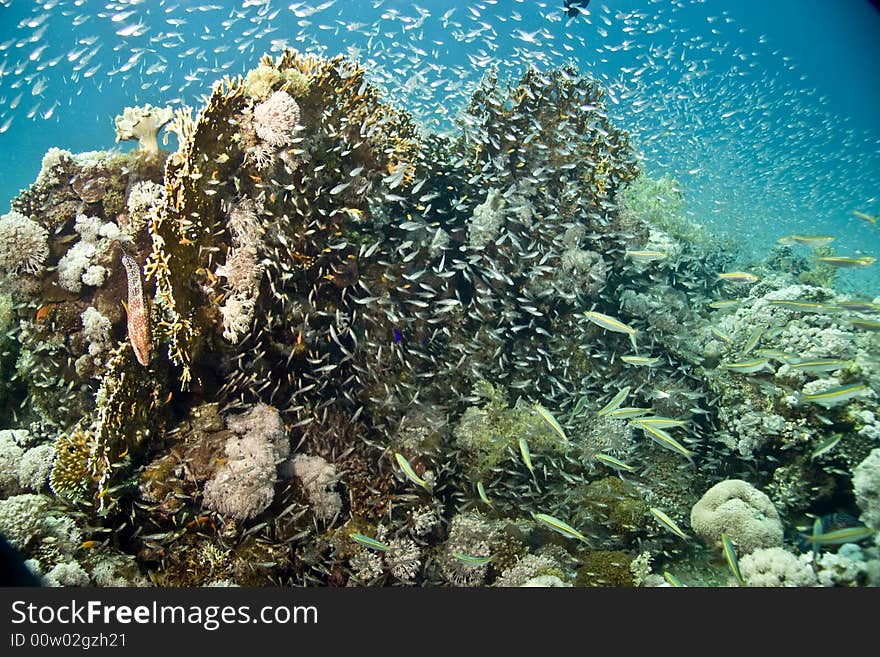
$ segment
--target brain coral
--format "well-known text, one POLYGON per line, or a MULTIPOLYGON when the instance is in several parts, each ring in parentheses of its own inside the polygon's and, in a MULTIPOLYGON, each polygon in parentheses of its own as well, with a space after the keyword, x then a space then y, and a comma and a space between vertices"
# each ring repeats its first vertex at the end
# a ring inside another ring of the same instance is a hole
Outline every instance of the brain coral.
POLYGON ((720 482, 709 489, 693 507, 691 513, 691 525, 696 533, 711 545, 719 542, 722 533, 727 533, 741 555, 748 554, 759 548, 778 547, 782 545, 783 533, 781 521, 775 508, 769 497, 744 480, 731 479, 720 482))

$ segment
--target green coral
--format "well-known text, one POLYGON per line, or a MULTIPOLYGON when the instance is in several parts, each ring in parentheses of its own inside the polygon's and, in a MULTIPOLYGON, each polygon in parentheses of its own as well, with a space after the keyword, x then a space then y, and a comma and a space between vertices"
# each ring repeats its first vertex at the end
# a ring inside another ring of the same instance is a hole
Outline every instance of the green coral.
POLYGON ((50 485, 55 493, 70 501, 91 501, 99 511, 107 511, 115 506, 118 500, 111 492, 120 482, 130 468, 133 456, 145 447, 148 437, 163 430, 164 422, 162 415, 164 385, 145 375, 142 368, 136 363, 127 343, 122 344, 110 353, 102 383, 96 395, 95 419, 90 423, 83 420, 69 433, 61 433, 55 444, 57 459, 50 475, 50 485))
POLYGON ((276 90, 281 88, 295 98, 301 98, 307 95, 310 89, 311 81, 309 77, 301 71, 295 68, 281 70, 263 61, 256 67, 247 72, 245 80, 245 91, 247 95, 259 101, 264 100, 276 90))
POLYGON ((684 203, 679 183, 672 177, 665 175, 656 179, 640 174, 621 190, 617 198, 625 213, 630 213, 654 227, 664 231, 680 241, 687 243, 705 244, 711 241, 706 228, 687 219, 683 211, 684 203))
POLYGON ((305 74, 294 68, 283 70, 282 75, 284 82, 282 88, 295 98, 302 98, 308 94, 311 86, 311 80, 305 74))
POLYGON ((111 188, 106 190, 102 199, 102 203, 105 217, 112 219, 121 213, 125 211, 126 207, 124 191, 115 188, 111 188))
POLYGON ((631 587, 633 583, 633 577, 631 569, 632 558, 626 553, 622 551, 614 551, 599 550, 587 552, 582 558, 582 565, 578 570, 574 586, 583 587, 631 587))
POLYGON ((81 426, 76 426, 73 430, 61 434, 55 442, 56 459, 50 474, 50 485, 53 492, 60 497, 70 500, 82 499, 87 492, 89 479, 89 464, 93 441, 93 435, 81 426))
POLYGON ((255 68, 251 70, 246 74, 245 83, 245 90, 247 95, 257 100, 265 100, 273 91, 276 86, 281 82, 284 77, 280 71, 273 67, 262 63, 255 68))
POLYGON ((482 407, 470 407, 464 413, 454 431, 455 443, 471 457, 467 460, 470 473, 474 478, 481 478, 506 457, 509 446, 518 449, 518 438, 526 438, 532 455, 543 449, 563 447, 560 439, 531 408, 521 404, 509 409, 506 396, 502 388, 494 386, 486 381, 479 381, 475 393, 488 400, 482 407))
POLYGON ((648 506, 635 486, 617 477, 607 477, 590 483, 584 488, 584 510, 588 518, 610 529, 615 533, 627 537, 643 528, 645 516, 648 512, 648 506))

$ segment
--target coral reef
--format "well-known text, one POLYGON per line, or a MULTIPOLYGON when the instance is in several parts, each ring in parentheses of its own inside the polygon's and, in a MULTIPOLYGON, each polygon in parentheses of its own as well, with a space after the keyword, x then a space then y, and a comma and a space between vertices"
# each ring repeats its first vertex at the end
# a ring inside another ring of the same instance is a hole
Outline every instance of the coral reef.
POLYGON ((284 50, 242 75, 218 80, 201 108, 128 108, 116 119, 117 139, 138 139, 132 151, 80 153, 49 149, 36 180, 0 219, 0 390, 6 400, 0 416, 0 530, 31 559, 31 567, 50 585, 637 586, 658 584, 658 572, 681 573, 690 583, 725 584, 730 578, 716 548, 723 532, 734 542, 749 586, 861 585, 877 580, 875 546, 796 556, 793 543, 803 517, 855 513, 877 528, 878 335, 863 329, 869 312, 847 308, 825 274, 780 247, 756 268, 762 276, 747 286, 718 280, 735 255, 685 215, 683 194, 674 180, 641 174, 628 135, 609 120, 601 84, 571 67, 527 71, 505 82, 490 70, 449 132, 433 133, 385 98, 366 64, 284 50), (653 508, 707 542, 709 550, 660 524, 653 508), (161 151, 156 136, 163 124, 178 137, 176 151, 161 151))
POLYGON ((277 477, 277 467, 289 454, 289 440, 278 412, 264 404, 258 404, 244 413, 227 418, 226 425, 233 435, 228 438, 224 446, 225 460, 205 484, 203 491, 203 503, 205 507, 240 520, 249 519, 261 513, 272 503, 277 477))
POLYGON ((42 266, 49 254, 48 239, 48 233, 46 229, 19 212, 13 210, 8 213, 0 216, 0 270, 14 274, 21 272, 36 274, 42 266))
POLYGON ((303 454, 298 454, 291 459, 291 468, 294 477, 298 479, 305 492, 316 517, 326 521, 332 520, 340 511, 342 507, 342 501, 339 493, 333 490, 338 477, 334 466, 320 457, 303 454))

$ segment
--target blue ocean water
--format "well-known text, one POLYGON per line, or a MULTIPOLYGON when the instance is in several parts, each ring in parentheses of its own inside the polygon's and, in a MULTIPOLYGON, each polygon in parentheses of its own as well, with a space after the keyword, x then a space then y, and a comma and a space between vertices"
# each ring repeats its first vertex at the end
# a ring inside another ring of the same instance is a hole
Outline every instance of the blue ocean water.
MULTIPOLYGON (((36 178, 42 154, 52 145, 76 152, 114 147, 112 120, 127 104, 197 104, 217 77, 245 73, 264 52, 277 52, 284 44, 325 54, 348 53, 367 60, 376 78, 405 106, 426 120, 448 125, 485 69, 494 63, 514 73, 530 63, 549 66, 570 60, 607 83, 618 96, 610 108, 621 127, 633 133, 650 172, 673 175, 685 190, 689 211, 696 221, 739 240, 745 260, 761 254, 776 238, 794 231, 836 234, 838 251, 849 254, 880 252, 880 229, 851 215, 855 209, 875 216, 880 210, 880 130, 876 115, 880 93, 880 12, 868 1, 781 0, 769 6, 759 0, 643 3, 633 0, 590 3, 582 16, 570 20, 555 1, 407 2, 400 1, 287 3, 247 1, 241 3, 52 1, 43 3, 5 0, 0 7, 0 145, 3 154, 0 199, 9 200, 36 178)), ((840 284, 870 295, 876 291, 877 275, 870 270, 842 273, 840 284)))

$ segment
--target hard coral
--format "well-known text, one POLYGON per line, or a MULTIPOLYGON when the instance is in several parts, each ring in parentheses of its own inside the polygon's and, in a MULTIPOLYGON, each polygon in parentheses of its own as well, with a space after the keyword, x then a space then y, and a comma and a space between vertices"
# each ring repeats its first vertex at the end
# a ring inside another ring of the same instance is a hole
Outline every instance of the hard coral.
POLYGON ((861 520, 867 525, 880 532, 880 448, 876 448, 854 469, 852 482, 857 503, 862 511, 861 520))
POLYGON ((691 510, 691 525, 695 532, 711 545, 719 543, 722 533, 726 533, 734 543, 740 554, 747 554, 759 548, 781 546, 783 538, 782 524, 777 511, 768 497, 746 481, 735 479, 730 479, 718 483, 708 490, 691 510))
POLYGON ((633 559, 624 551, 587 551, 582 558, 582 565, 577 572, 576 585, 584 587, 610 586, 615 587, 631 587, 633 583, 633 577, 630 567, 633 559))
POLYGON ((748 586, 763 587, 793 587, 816 586, 817 582, 816 576, 808 561, 809 555, 797 556, 780 547, 759 548, 751 553, 743 556, 739 563, 744 580, 748 586))

